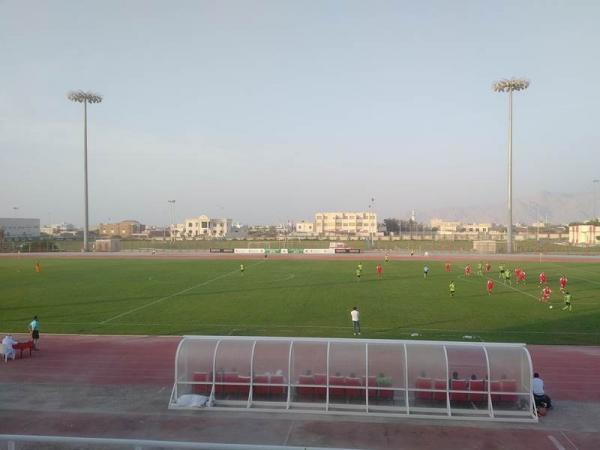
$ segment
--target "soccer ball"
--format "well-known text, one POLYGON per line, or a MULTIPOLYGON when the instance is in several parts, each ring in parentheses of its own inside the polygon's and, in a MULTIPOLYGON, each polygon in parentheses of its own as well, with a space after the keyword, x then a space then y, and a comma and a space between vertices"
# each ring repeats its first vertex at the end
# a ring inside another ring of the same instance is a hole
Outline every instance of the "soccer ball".
POLYGON ((553 306, 551 305, 550 304, 549 309, 553 309, 553 306))

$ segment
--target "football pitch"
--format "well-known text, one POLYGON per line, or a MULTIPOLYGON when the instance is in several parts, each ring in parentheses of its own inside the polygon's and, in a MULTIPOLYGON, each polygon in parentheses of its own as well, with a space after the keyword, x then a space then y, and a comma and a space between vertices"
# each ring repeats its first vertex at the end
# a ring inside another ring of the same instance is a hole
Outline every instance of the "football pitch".
POLYGON ((354 305, 361 310, 362 338, 500 341, 542 344, 577 344, 600 345, 600 266, 588 263, 504 263, 512 269, 518 264, 528 275, 528 284, 505 286, 498 278, 498 261, 493 261, 490 276, 495 282, 494 296, 487 296, 485 285, 487 277, 477 276, 477 262, 472 263, 474 275, 466 279, 463 274, 464 262, 452 262, 452 273, 445 273, 443 261, 383 261, 383 278, 377 279, 375 260, 365 260, 360 281, 354 276, 358 260, 207 259, 81 259, 56 258, 41 260, 42 273, 35 273, 33 259, 0 259, 0 332, 24 333, 33 314, 40 317, 43 333, 126 334, 190 334, 352 337, 350 311, 354 305), (552 291, 551 306, 540 303, 537 276, 542 270, 547 274, 552 291), (557 280, 563 272, 569 279, 568 289, 573 297, 573 312, 565 311, 557 280), (456 285, 456 297, 450 298, 448 284, 453 280, 456 285), (422 277, 424 263, 430 266, 429 278, 422 277), (240 262, 245 265, 244 273, 240 273, 240 262))

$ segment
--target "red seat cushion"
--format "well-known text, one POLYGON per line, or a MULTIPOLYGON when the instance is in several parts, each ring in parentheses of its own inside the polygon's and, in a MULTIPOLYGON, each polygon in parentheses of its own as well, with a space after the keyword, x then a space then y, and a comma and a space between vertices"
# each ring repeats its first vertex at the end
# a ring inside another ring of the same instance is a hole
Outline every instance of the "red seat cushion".
MULTIPOLYGON (((501 380, 501 391, 506 392, 517 392, 517 385, 516 380, 501 380)), ((506 394, 500 396, 500 401, 507 402, 516 402, 518 398, 517 394, 506 394)))
MULTIPOLYGON (((210 394, 212 385, 208 384, 197 384, 192 386, 192 392, 195 394, 199 394, 203 395, 210 394)), ((194 372, 192 378, 192 382, 209 382, 209 376, 208 372, 194 372)))
MULTIPOLYGON (((416 389, 432 389, 432 380, 428 378, 417 378, 415 385, 416 389)), ((418 391, 415 392, 415 398, 422 400, 431 400, 433 397, 432 392, 418 391)))
POLYGON ((287 386, 280 386, 285 383, 284 375, 272 375, 270 381, 271 385, 270 390, 271 395, 282 396, 287 392, 287 386))
POLYGON ((334 386, 345 386, 345 382, 346 378, 342 376, 331 376, 330 379, 329 398, 336 397, 334 398, 344 397, 346 394, 346 389, 342 387, 343 388, 337 387, 331 387, 334 386))
POLYGON ((487 402, 486 384, 484 380, 470 380, 469 384, 469 388, 471 392, 470 395, 470 400, 474 402, 487 402))
POLYGON ((352 378, 349 377, 345 379, 346 386, 355 387, 351 389, 347 388, 346 391, 347 396, 354 399, 359 398, 363 396, 364 390, 361 388, 362 386, 360 378, 352 378))
POLYGON ((269 394, 269 375, 258 375, 254 377, 253 395, 262 396, 269 394), (261 386, 256 384, 263 384, 261 386))
MULTIPOLYGON (((297 386, 296 390, 297 394, 301 397, 312 397, 314 393, 314 387, 310 386, 311 387, 303 386, 297 386)), ((315 383, 314 377, 310 375, 300 375, 298 382, 299 385, 314 385, 315 383)))
POLYGON ((447 389, 447 380, 445 379, 438 379, 434 380, 434 389, 438 390, 442 390, 445 392, 434 392, 433 395, 433 399, 437 401, 446 401, 446 394, 445 390, 447 389))
MULTIPOLYGON (((314 377, 314 382, 316 385, 325 386, 327 378, 326 374, 315 374, 314 377)), ((317 397, 321 398, 325 398, 326 394, 326 387, 315 387, 314 389, 314 393, 317 397)))
MULTIPOLYGON (((456 380, 452 379, 451 382, 451 390, 459 390, 464 391, 468 390, 468 384, 466 380, 456 380)), ((458 402, 467 402, 469 393, 465 392, 460 392, 454 393, 450 392, 450 400, 458 402)))

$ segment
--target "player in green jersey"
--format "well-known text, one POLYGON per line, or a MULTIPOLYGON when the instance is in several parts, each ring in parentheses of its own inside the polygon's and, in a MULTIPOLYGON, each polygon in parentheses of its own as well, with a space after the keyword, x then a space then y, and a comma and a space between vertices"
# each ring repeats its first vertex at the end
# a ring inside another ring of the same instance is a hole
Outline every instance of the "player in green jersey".
POLYGON ((454 281, 451 281, 449 284, 449 288, 450 296, 453 297, 454 297, 455 293, 456 290, 454 281))
POLYGON ((564 297, 564 301, 565 305, 562 309, 562 310, 566 310, 567 309, 570 311, 572 311, 572 305, 571 303, 572 297, 569 291, 565 291, 564 297))

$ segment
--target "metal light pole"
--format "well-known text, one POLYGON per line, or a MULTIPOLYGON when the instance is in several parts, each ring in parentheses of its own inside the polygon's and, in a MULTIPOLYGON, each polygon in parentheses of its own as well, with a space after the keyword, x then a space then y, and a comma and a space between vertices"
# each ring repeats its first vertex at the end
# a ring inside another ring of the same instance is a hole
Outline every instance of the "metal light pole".
POLYGON ((508 217, 507 224, 507 253, 512 253, 512 226, 513 222, 512 217, 512 95, 513 91, 525 90, 529 85, 529 81, 525 79, 511 79, 504 79, 494 83, 493 88, 495 92, 508 92, 508 167, 508 204, 507 213, 508 217))
POLYGON ((88 194, 88 180, 87 135, 87 103, 100 103, 102 100, 102 96, 92 92, 85 92, 80 90, 78 91, 72 91, 67 94, 67 98, 71 101, 84 104, 84 190, 85 212, 84 237, 83 250, 85 252, 89 251, 88 241, 89 219, 88 194))
POLYGON ((593 195, 594 195, 593 202, 593 215, 592 220, 596 221, 598 217, 597 214, 597 208, 596 210, 597 205, 598 183, 600 183, 600 179, 593 179, 594 190, 593 195))
MULTIPOLYGON (((370 216, 373 214, 374 214, 374 204, 375 200, 372 196, 369 206, 369 216, 370 216)), ((371 249, 373 248, 374 244, 374 236, 371 227, 369 227, 370 229, 370 243, 371 249)), ((370 217, 369 217, 369 221, 370 221, 372 217, 370 217)), ((377 224, 374 225, 377 226, 377 224)))
POLYGON ((176 202, 176 200, 168 200, 169 205, 170 203, 171 216, 171 220, 170 237, 170 241, 173 242, 174 242, 173 228, 174 228, 174 206, 176 202))

